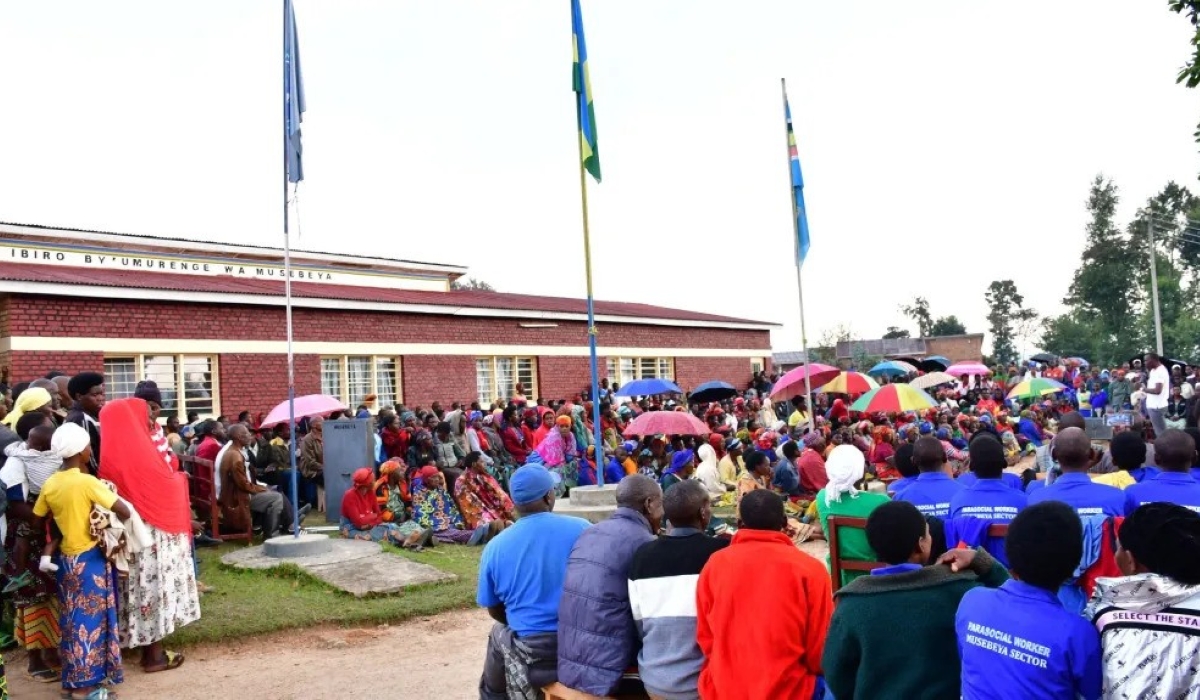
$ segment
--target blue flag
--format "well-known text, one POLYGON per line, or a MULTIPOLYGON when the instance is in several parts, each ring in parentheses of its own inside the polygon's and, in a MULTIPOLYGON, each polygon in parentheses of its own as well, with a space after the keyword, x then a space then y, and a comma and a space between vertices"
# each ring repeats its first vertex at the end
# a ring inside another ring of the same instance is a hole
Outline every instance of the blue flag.
POLYGON ((796 219, 797 247, 797 263, 802 265, 810 248, 810 241, 804 196, 804 184, 792 122, 790 108, 785 95, 785 114, 790 165, 791 181, 793 190, 794 208, 796 219))
POLYGON ((284 0, 284 120, 287 178, 289 182, 296 183, 303 179, 301 132, 301 123, 306 109, 298 48, 298 40, 292 0, 284 0))

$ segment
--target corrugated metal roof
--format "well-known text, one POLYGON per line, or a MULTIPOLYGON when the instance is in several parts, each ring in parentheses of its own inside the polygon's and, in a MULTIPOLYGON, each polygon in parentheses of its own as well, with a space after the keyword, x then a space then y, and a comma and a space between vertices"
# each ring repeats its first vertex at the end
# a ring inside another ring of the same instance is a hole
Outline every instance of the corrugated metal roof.
MULTIPOLYGON (((0 262, 0 280, 116 287, 187 292, 283 296, 284 281, 226 276, 206 276, 135 271, 33 265, 0 262)), ((292 292, 294 297, 407 304, 579 314, 586 314, 586 300, 577 299, 467 290, 446 292, 346 286, 292 281, 292 292)), ((596 315, 604 315, 666 320, 769 325, 775 324, 637 303, 594 301, 596 315)))

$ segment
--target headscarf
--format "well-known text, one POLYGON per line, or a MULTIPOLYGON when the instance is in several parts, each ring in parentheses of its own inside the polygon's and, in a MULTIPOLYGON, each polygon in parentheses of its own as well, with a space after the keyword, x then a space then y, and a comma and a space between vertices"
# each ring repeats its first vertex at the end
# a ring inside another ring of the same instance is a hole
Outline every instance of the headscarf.
MULTIPOLYGON (((560 430, 555 429, 550 431, 534 451, 540 456, 547 467, 559 467, 577 455, 577 445, 574 433, 570 432, 564 437, 560 430)), ((571 418, 564 416, 559 416, 558 421, 565 419, 569 422, 571 418)))
POLYGON ((48 390, 40 387, 29 388, 22 392, 16 401, 12 410, 1 423, 15 429, 18 420, 26 413, 38 410, 44 406, 51 403, 52 398, 48 390))
POLYGON ((411 477, 414 482, 419 479, 423 481, 427 477, 440 473, 436 466, 430 465, 425 465, 415 471, 411 477))
POLYGON ((823 439, 823 436, 817 432, 811 432, 804 435, 801 440, 806 447, 812 447, 823 439))
POLYGON ((107 402, 100 412, 101 435, 105 445, 99 464, 99 477, 115 484, 123 499, 130 503, 146 523, 169 534, 186 535, 191 533, 192 525, 187 474, 177 471, 163 459, 152 437, 148 405, 143 399, 127 398, 107 402))
POLYGON ((664 472, 664 476, 678 473, 683 467, 694 459, 694 452, 690 450, 682 450, 675 453, 670 464, 664 472))
POLYGON ((854 485, 864 477, 865 469, 865 459, 863 453, 857 448, 851 445, 839 445, 833 449, 827 457, 825 466, 829 481, 825 489, 825 503, 827 507, 832 507, 834 503, 841 501, 842 494, 849 494, 850 498, 855 498, 859 492, 854 485))
POLYGON ((87 431, 79 425, 72 423, 65 423, 55 431, 51 440, 51 452, 64 460, 79 454, 90 444, 90 437, 87 431))
POLYGON ((381 477, 386 477, 391 473, 400 469, 400 464, 394 460, 389 460, 380 465, 379 472, 381 477))
POLYGON ((352 483, 354 487, 366 487, 372 485, 374 481, 372 470, 368 468, 360 468, 353 473, 352 478, 352 483))

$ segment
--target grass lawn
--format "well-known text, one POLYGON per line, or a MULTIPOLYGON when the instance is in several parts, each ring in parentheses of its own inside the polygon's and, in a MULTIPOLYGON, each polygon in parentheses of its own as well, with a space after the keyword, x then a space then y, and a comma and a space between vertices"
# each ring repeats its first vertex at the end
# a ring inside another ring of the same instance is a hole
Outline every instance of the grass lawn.
POLYGON ((310 576, 297 566, 285 566, 263 571, 237 570, 220 563, 220 555, 243 545, 225 545, 216 549, 199 550, 201 579, 215 590, 201 598, 202 618, 171 636, 168 644, 187 645, 330 623, 348 626, 387 623, 474 606, 478 566, 482 548, 444 544, 419 555, 385 547, 392 554, 428 564, 459 577, 454 581, 413 587, 394 595, 358 598, 342 592, 310 576))

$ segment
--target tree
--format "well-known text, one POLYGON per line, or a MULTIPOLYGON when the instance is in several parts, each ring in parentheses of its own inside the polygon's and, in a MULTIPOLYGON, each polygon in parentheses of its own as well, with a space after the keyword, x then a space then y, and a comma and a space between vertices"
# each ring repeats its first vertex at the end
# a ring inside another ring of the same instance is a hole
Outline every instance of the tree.
POLYGON ((915 321, 918 327, 918 334, 922 337, 926 337, 930 336, 934 321, 931 314, 928 301, 924 297, 918 296, 911 305, 902 306, 901 311, 915 321))
POLYGON ((930 328, 928 335, 932 337, 964 334, 967 332, 964 324, 954 315, 938 318, 930 328))
POLYGON ((1035 310, 1023 308, 1024 300, 1012 280, 998 280, 992 282, 985 293, 985 298, 989 311, 987 318, 993 344, 992 355, 997 363, 1008 364, 1019 359, 1014 340, 1017 334, 1014 326, 1019 323, 1029 327, 1037 316, 1035 310))
POLYGON ((886 333, 883 335, 883 339, 888 339, 909 338, 910 335, 909 331, 895 326, 889 326, 886 333))
MULTIPOLYGON (((1168 7, 1173 12, 1186 15, 1188 20, 1192 24, 1194 32, 1191 42, 1192 54, 1188 62, 1182 67, 1177 75, 1177 83, 1183 83, 1189 88, 1196 88, 1200 83, 1200 0, 1168 0, 1168 7)), ((1195 140, 1200 141, 1200 125, 1194 135, 1195 140)))
POLYGON ((833 327, 825 329, 819 336, 816 347, 810 348, 813 360, 825 364, 835 364, 837 360, 837 343, 851 341, 855 335, 853 329, 848 324, 838 324, 833 327))
POLYGON ((451 290, 458 291, 485 291, 492 292, 496 289, 488 282, 471 277, 457 279, 451 283, 451 290))

